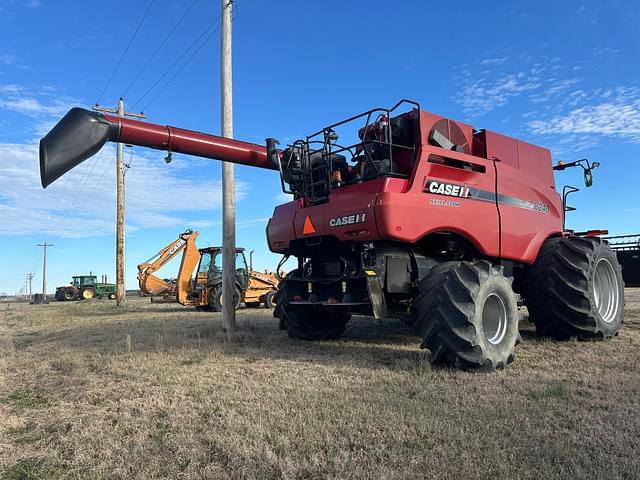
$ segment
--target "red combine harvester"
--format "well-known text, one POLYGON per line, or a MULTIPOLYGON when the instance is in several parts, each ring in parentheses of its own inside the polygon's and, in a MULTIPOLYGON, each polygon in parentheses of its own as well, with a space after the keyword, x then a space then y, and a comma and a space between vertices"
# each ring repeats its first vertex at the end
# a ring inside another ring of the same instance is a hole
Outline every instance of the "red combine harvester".
MULTIPOLYGON (((266 231, 270 251, 297 258, 298 265, 280 285, 274 314, 290 336, 308 340, 338 338, 352 314, 399 318, 416 324, 434 363, 476 370, 503 368, 514 359, 514 348, 519 341, 517 295, 521 296, 539 333, 559 338, 606 339, 616 335, 622 322, 624 287, 616 256, 596 232, 577 234, 564 228, 565 203, 556 190, 553 169, 564 169, 574 164, 553 166, 548 149, 422 111, 417 103, 403 100, 390 109, 374 109, 327 127, 279 151, 276 140, 267 138, 265 146, 73 108, 40 142, 40 165, 43 188, 98 151, 109 140, 280 171, 283 191, 293 194, 294 201, 276 207, 266 231)), ((585 180, 596 164, 585 163, 585 180)))

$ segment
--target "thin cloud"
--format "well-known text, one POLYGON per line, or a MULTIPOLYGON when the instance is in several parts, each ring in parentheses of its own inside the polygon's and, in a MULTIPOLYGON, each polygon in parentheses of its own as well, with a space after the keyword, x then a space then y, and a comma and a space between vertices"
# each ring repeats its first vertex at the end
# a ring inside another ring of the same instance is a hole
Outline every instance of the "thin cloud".
MULTIPOLYGON (((45 190, 40 187, 37 144, 0 144, 0 185, 2 214, 4 221, 0 223, 0 234, 17 235, 37 233, 63 237, 99 236, 113 234, 114 223, 115 184, 114 149, 108 146, 95 157, 67 174, 45 190)), ((188 157, 176 155, 171 165, 165 165, 160 155, 148 154, 135 154, 132 159, 132 166, 125 177, 126 189, 127 221, 129 231, 149 227, 190 225, 189 218, 199 212, 212 212, 220 208, 221 182, 214 179, 214 163, 210 167, 210 175, 204 174, 188 178, 184 174, 190 161, 188 157)), ((240 201, 245 197, 251 185, 239 180, 236 184, 236 198, 240 201)))

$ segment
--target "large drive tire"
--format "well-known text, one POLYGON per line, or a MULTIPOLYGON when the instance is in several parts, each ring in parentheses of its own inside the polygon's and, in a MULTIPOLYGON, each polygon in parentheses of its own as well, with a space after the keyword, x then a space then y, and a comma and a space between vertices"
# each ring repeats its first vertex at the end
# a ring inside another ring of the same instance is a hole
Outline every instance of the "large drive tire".
MULTIPOLYGON (((275 307, 273 315, 280 320, 280 330, 286 329, 289 337, 304 340, 325 340, 338 338, 345 330, 351 315, 328 311, 321 311, 309 309, 301 310, 292 310, 289 305, 292 295, 288 290, 291 282, 285 279, 280 283, 279 288, 273 299, 275 303, 275 307)), ((296 272, 292 272, 289 276, 295 276, 296 272)))
POLYGON ((511 286, 513 280, 504 276, 502 266, 494 266, 485 260, 476 262, 446 262, 431 269, 427 277, 421 281, 419 293, 414 302, 414 314, 423 342, 422 347, 431 350, 431 363, 479 371, 492 371, 498 368, 504 368, 515 359, 515 347, 521 340, 518 328, 517 302, 511 286))
MULTIPOLYGON (((222 284, 219 284, 210 290, 209 301, 209 307, 211 311, 218 312, 222 310, 223 303, 222 296, 222 284)), ((236 287, 234 294, 234 301, 235 305, 234 309, 236 310, 239 308, 241 296, 240 292, 236 287)))
POLYGON ((63 295, 63 299, 69 301, 73 300, 76 298, 76 294, 74 290, 68 289, 64 291, 63 295))
POLYGON ((529 320, 536 325, 536 331, 541 335, 562 339, 574 337, 581 339, 608 339, 617 334, 623 320, 624 286, 620 266, 615 255, 606 242, 597 237, 571 237, 548 239, 543 246, 523 285, 525 303, 529 311, 529 320))
POLYGON ((80 298, 84 300, 88 300, 93 299, 97 296, 96 291, 93 287, 86 287, 81 290, 80 294, 80 298))

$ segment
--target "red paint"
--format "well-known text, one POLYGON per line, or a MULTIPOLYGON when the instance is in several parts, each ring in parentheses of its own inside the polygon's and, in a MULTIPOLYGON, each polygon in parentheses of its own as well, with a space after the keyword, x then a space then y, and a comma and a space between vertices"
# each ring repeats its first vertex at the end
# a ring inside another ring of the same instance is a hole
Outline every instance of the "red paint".
POLYGON ((432 126, 443 117, 421 111, 417 135, 421 139, 411 179, 383 178, 339 188, 332 193, 327 203, 305 207, 295 201, 276 208, 267 230, 270 246, 273 252, 285 252, 291 240, 302 237, 305 218, 312 217, 316 230, 315 235, 332 235, 343 241, 353 240, 353 225, 330 227, 330 219, 346 215, 366 213, 366 221, 357 227, 367 235, 358 235, 358 241, 392 240, 405 243, 416 243, 428 234, 439 231, 455 232, 465 237, 484 255, 511 259, 530 264, 534 261, 543 242, 548 237, 562 234, 562 204, 559 194, 555 192, 550 152, 546 149, 488 131, 474 132, 473 127, 457 122, 467 143, 467 153, 446 150, 429 144, 427 140, 432 126), (485 201, 471 198, 459 198, 434 194, 423 191, 427 179, 466 186, 495 194, 498 185, 497 193, 548 206, 548 212, 536 211, 489 199, 485 201), (466 163, 467 169, 455 168, 444 163, 430 162, 429 158, 434 155, 466 163), (444 206, 430 203, 444 200, 454 202, 456 206, 444 206), (283 242, 286 246, 276 247, 275 242, 283 242), (288 227, 293 219, 293 229, 288 227))
POLYGON ((223 161, 269 169, 277 170, 277 166, 272 166, 268 161, 264 146, 189 130, 166 126, 157 125, 111 115, 103 115, 110 122, 120 124, 119 142, 145 146, 151 148, 215 159, 223 161))

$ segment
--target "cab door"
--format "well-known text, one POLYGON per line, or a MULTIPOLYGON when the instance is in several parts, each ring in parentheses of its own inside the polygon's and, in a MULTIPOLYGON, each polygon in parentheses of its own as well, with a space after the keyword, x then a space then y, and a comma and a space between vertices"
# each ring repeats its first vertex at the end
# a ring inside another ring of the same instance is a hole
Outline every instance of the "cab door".
POLYGON ((241 290, 246 290, 248 287, 248 283, 249 281, 247 264, 246 259, 244 253, 240 251, 241 252, 236 252, 236 282, 240 287, 241 290))

